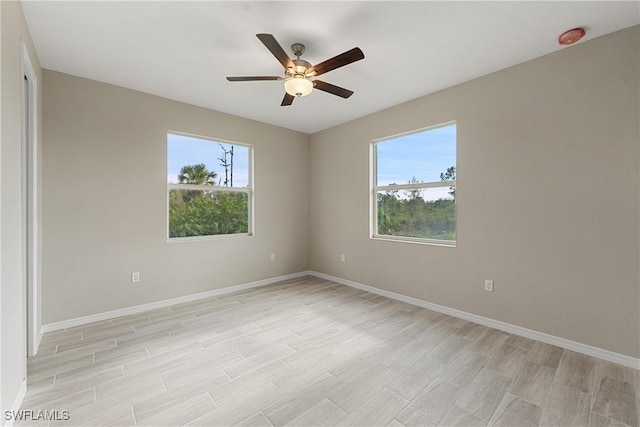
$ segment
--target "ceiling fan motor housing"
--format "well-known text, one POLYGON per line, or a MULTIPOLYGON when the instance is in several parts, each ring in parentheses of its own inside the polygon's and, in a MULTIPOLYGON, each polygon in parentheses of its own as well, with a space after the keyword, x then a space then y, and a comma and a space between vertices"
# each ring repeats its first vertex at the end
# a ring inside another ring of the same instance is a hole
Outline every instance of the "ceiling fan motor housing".
POLYGON ((305 76, 307 71, 312 65, 308 62, 304 60, 298 59, 294 59, 296 60, 292 60, 292 61, 294 65, 294 69, 288 69, 287 72, 290 76, 296 75, 300 75, 305 76))

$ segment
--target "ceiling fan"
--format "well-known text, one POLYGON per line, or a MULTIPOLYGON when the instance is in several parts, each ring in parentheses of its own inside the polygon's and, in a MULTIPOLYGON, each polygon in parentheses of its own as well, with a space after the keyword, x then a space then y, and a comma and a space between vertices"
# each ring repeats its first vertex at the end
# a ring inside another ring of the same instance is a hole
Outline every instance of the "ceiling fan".
POLYGON ((272 34, 256 34, 258 38, 284 67, 284 76, 259 76, 237 77, 227 77, 228 81, 234 82, 241 81, 256 81, 285 80, 285 95, 280 106, 290 106, 295 98, 305 96, 312 92, 313 88, 344 98, 349 98, 354 92, 317 79, 315 77, 365 58, 363 52, 357 47, 329 59, 313 66, 307 61, 300 59, 305 50, 305 46, 300 43, 294 43, 291 47, 297 59, 291 60, 272 34))

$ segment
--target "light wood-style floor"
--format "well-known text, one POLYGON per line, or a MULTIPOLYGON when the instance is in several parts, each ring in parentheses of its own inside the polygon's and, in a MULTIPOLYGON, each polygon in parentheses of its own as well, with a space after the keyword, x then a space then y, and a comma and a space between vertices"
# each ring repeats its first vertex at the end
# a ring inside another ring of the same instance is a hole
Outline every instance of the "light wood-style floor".
POLYGON ((28 362, 28 393, 21 409, 69 410, 70 420, 34 423, 38 425, 174 425, 203 426, 224 425, 259 426, 301 425, 424 426, 546 425, 561 426, 638 426, 638 401, 640 382, 638 371, 601 360, 312 277, 305 278, 46 334, 39 355, 28 362))

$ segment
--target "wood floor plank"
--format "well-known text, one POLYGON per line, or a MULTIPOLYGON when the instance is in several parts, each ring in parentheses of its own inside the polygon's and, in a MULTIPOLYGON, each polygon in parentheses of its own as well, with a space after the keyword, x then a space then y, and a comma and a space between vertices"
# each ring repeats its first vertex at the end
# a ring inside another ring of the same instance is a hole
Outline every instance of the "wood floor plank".
POLYGON ((470 322, 463 326, 454 333, 461 337, 474 341, 485 333, 489 329, 485 326, 474 323, 470 322))
POLYGON ((148 356, 145 346, 137 346, 133 347, 127 346, 117 346, 112 348, 104 350, 96 351, 94 354, 94 359, 96 363, 101 362, 107 360, 122 360, 119 358, 126 357, 132 353, 135 354, 142 355, 143 351, 146 356, 148 356))
POLYGON ((143 400, 153 395, 164 391, 164 387, 159 379, 157 383, 146 382, 142 382, 134 384, 121 384, 118 388, 117 393, 97 394, 95 403, 78 408, 71 411, 69 422, 58 423, 61 425, 90 426, 117 425, 116 420, 121 419, 126 423, 121 425, 133 425, 135 422, 133 416, 133 411, 131 406, 139 400, 143 400))
POLYGON ((290 422, 297 417, 302 409, 311 407, 327 397, 331 391, 341 386, 344 383, 332 375, 328 375, 317 382, 305 388, 301 389, 296 393, 292 393, 286 398, 276 402, 269 406, 263 409, 263 413, 273 425, 280 426, 290 422))
POLYGON ((549 426, 569 426, 582 427, 588 425, 590 416, 590 402, 591 398, 590 394, 582 392, 576 388, 565 386, 559 383, 554 382, 543 409, 543 413, 542 424, 549 426))
POLYGON ((124 370, 127 375, 131 375, 143 371, 159 366, 167 362, 172 360, 184 358, 203 349, 200 343, 193 343, 177 348, 175 348, 145 359, 124 364, 124 370))
POLYGON ((483 369, 475 378, 466 390, 464 394, 457 400, 456 405, 465 410, 469 413, 485 421, 489 421, 495 410, 502 400, 512 380, 508 377, 500 375, 493 371, 488 369, 483 369))
POLYGON ((595 378, 594 383, 599 384, 603 377, 608 377, 631 384, 634 384, 634 377, 639 374, 639 371, 634 369, 598 359, 596 361, 595 378))
POLYGON ((63 357, 53 357, 28 364, 28 374, 32 380, 40 379, 53 376, 64 372, 73 370, 81 367, 93 365, 94 361, 94 357, 93 354, 86 354, 75 357, 71 357, 67 358, 63 357))
POLYGON ((234 426, 236 427, 274 427, 272 423, 268 420, 262 412, 259 412, 241 421, 234 426))
POLYGON ((530 402, 539 406, 543 405, 550 390, 556 370, 554 369, 528 361, 527 361, 522 368, 510 387, 508 391, 530 402))
POLYGON ((403 372, 399 377, 388 385, 388 388, 398 393, 406 399, 411 400, 423 391, 444 369, 445 365, 428 356, 424 356, 403 372))
POLYGON ((487 425, 487 421, 481 419, 469 413, 455 404, 451 409, 445 416, 438 424, 438 426, 447 427, 483 427, 487 425))
POLYGON ((627 427, 627 425, 618 421, 611 419, 596 413, 592 412, 591 415, 589 427, 627 427))
POLYGON ((162 378, 165 386, 168 391, 179 389, 186 387, 191 387, 197 384, 200 384, 208 389, 214 389, 220 386, 228 384, 231 381, 221 368, 206 366, 203 365, 197 368, 189 368, 170 373, 162 378))
POLYGON ((24 403, 26 405, 41 405, 59 400, 67 396, 74 395, 81 392, 90 391, 92 395, 94 387, 105 383, 123 376, 122 367, 116 367, 108 370, 89 374, 79 380, 61 385, 54 384, 53 388, 37 393, 28 393, 24 403))
POLYGON ((453 359, 464 349, 472 344, 472 341, 466 339, 455 335, 451 335, 430 352, 428 354, 433 359, 444 364, 449 363, 453 359))
MULTIPOLYGON (((220 385, 210 390, 210 393, 217 404, 221 406, 227 406, 236 402, 245 399, 249 390, 254 391, 258 391, 263 388, 269 388, 276 387, 273 383, 274 378, 278 378, 285 375, 290 375, 291 371, 284 363, 278 360, 253 371, 252 375, 247 375, 238 377, 225 384, 220 385)), ((278 395, 283 395, 282 391, 278 389, 278 395)))
POLYGON ((539 425, 541 420, 542 411, 540 407, 507 392, 502 401, 494 413, 492 418, 489 422, 488 426, 500 426, 509 427, 513 426, 524 427, 535 427, 539 425))
POLYGON ((488 361, 489 357, 467 350, 463 350, 447 365, 438 373, 438 377, 445 380, 457 388, 464 389, 473 381, 477 374, 481 371, 488 361))
POLYGON ((369 370, 345 383, 330 392, 329 397, 332 401, 346 412, 350 414, 367 401, 379 391, 396 379, 398 378, 398 374, 381 365, 374 365, 369 370))
POLYGON ((469 350, 473 351, 486 356, 492 356, 506 341, 510 335, 504 332, 494 329, 488 329, 484 334, 475 340, 469 348, 469 350))
POLYGON ((320 363, 306 367, 300 367, 296 369, 291 369, 290 374, 279 376, 273 379, 275 385, 287 394, 296 393, 305 388, 329 376, 333 376, 329 372, 330 370, 337 362, 333 359, 328 358, 320 363))
POLYGON ((523 349, 521 350, 529 351, 532 349, 536 341, 525 337, 514 335, 512 335, 507 339, 506 344, 516 347, 523 349))
POLYGON ((141 421, 136 420, 136 425, 145 426, 171 426, 182 425, 207 413, 217 408, 215 404, 208 393, 202 393, 192 398, 177 404, 161 412, 158 412, 153 416, 141 421))
POLYGON ((402 409, 408 402, 408 400, 387 388, 383 388, 370 399, 345 418, 339 421, 338 425, 353 426, 386 426, 402 409))
POLYGON ((299 426, 303 427, 307 426, 312 427, 319 426, 335 426, 340 424, 341 422, 347 415, 344 411, 330 400, 328 399, 324 399, 307 410, 303 412, 289 423, 284 425, 293 426, 299 426))
POLYGON ((436 378, 431 384, 398 414, 395 418, 405 426, 435 426, 449 411, 453 406, 456 401, 462 394, 464 390, 453 386, 440 378, 436 378))
MULTIPOLYGON (((212 403, 214 403, 207 389, 219 386, 219 382, 217 378, 210 379, 202 377, 201 381, 190 383, 173 389, 154 396, 133 405, 136 420, 137 424, 144 420, 153 419, 160 413, 169 411, 176 406, 202 395, 204 392, 212 403)), ((197 416, 200 416, 217 408, 218 404, 210 408, 197 416)))
MULTIPOLYGON (((256 387, 246 389, 242 399, 231 400, 222 404, 216 409, 195 419, 187 424, 187 426, 219 426, 234 425, 244 420, 248 414, 255 412, 255 408, 260 408, 267 407, 285 397, 285 395, 272 383, 267 383, 258 388, 256 387)), ((214 401, 218 402, 214 396, 214 401)))
POLYGON ((224 370, 228 376, 232 379, 249 374, 253 371, 277 361, 291 354, 295 351, 284 344, 276 344, 272 346, 265 346, 263 350, 243 359, 237 361, 225 367, 224 370))
POLYGON ((604 376, 598 385, 593 406, 592 411, 623 423, 632 427, 638 427, 639 422, 638 417, 638 401, 633 385, 610 377, 604 376))
POLYGON ((554 369, 558 367, 563 351, 561 348, 540 342, 536 342, 528 354, 527 360, 531 361, 540 365, 544 365, 554 369))
POLYGON ((112 343, 115 339, 127 336, 131 336, 135 334, 134 328, 126 328, 126 329, 110 331, 105 331, 99 335, 76 342, 58 345, 57 353, 67 352, 78 349, 85 349, 88 344, 94 344, 99 345, 102 343, 112 343))
POLYGON ((140 376, 132 381, 130 377, 122 377, 99 385, 95 387, 96 403, 107 402, 113 405, 120 402, 126 402, 129 406, 165 392, 166 388, 160 376, 146 377, 140 376))
POLYGON ((27 386, 29 391, 33 393, 38 392, 43 392, 52 388, 55 380, 55 374, 47 377, 36 379, 32 377, 27 377, 27 386))
POLYGON ((89 388, 73 393, 67 393, 55 395, 49 395, 26 399, 22 405, 22 409, 31 410, 45 410, 50 408, 59 410, 62 408, 69 410, 96 402, 93 389, 89 388))
POLYGON ((110 370, 113 368, 120 367, 124 364, 130 362, 140 361, 148 358, 148 353, 143 349, 142 349, 126 353, 106 359, 94 362, 93 364, 83 366, 73 369, 58 373, 56 376, 56 386, 59 386, 79 381, 85 378, 89 375, 110 370))
POLYGON ((232 351, 237 353, 244 358, 238 351, 239 348, 253 342, 248 336, 240 336, 234 339, 230 339, 222 343, 203 348, 202 350, 191 353, 186 357, 190 364, 194 366, 205 364, 217 363, 220 359, 232 351))
POLYGON ((512 378, 516 378, 524 365, 528 354, 528 351, 522 349, 505 343, 496 351, 487 363, 486 367, 502 375, 512 378))
POLYGON ((139 370, 136 372, 127 374, 125 371, 125 377, 122 381, 130 381, 132 382, 144 379, 166 376, 172 372, 191 366, 186 358, 182 357, 182 358, 173 359, 166 362, 157 364, 144 370, 139 370))
POLYGON ((582 355, 565 349, 559 363, 556 374, 556 378, 564 385, 576 388, 583 392, 587 393, 591 392, 594 377, 596 361, 593 357, 582 355))

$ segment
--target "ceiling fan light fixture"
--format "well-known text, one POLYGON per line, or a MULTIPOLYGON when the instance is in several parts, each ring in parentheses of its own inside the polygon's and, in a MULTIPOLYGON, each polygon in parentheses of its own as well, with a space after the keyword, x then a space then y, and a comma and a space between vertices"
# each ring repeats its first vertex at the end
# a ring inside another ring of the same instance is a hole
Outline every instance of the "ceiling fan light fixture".
POLYGON ((313 83, 302 75, 295 75, 291 78, 286 80, 284 84, 285 90, 288 94, 293 96, 300 97, 305 96, 311 93, 313 89, 313 83))

